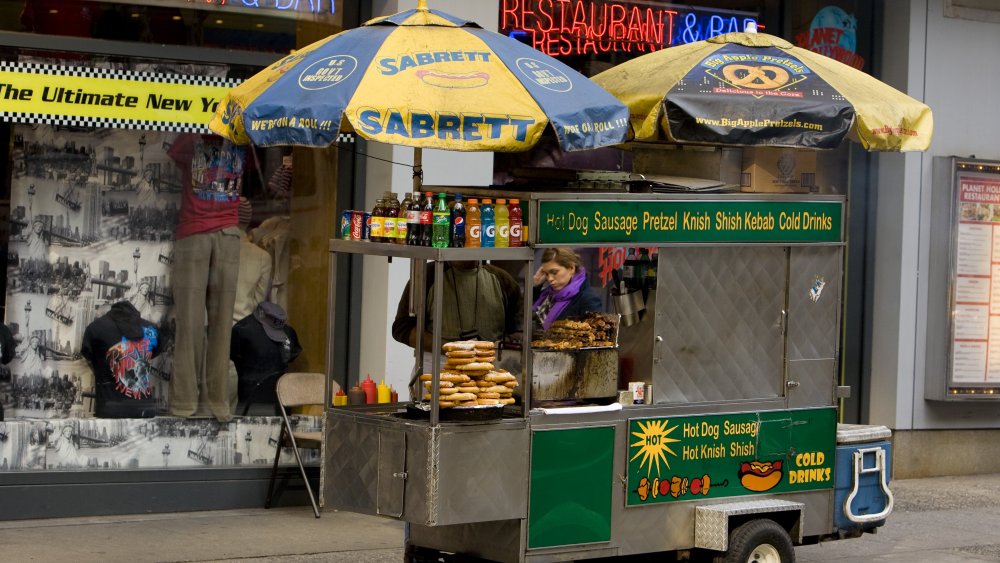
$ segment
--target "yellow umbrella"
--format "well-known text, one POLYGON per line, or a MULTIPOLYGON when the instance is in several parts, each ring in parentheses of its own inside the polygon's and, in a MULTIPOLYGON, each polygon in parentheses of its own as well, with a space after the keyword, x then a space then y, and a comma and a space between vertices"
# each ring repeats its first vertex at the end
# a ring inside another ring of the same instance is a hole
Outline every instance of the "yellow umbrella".
POLYGON ((867 151, 920 151, 928 149, 934 129, 931 108, 865 73, 827 57, 793 45, 778 37, 757 33, 731 33, 702 41, 649 53, 616 66, 592 78, 628 106, 636 140, 740 146, 760 145, 817 148, 836 148, 846 136, 862 144, 867 151))
POLYGON ((362 26, 318 41, 274 63, 227 93, 209 127, 237 143, 251 142, 259 146, 280 145, 326 146, 336 141, 339 131, 352 131, 365 138, 386 143, 460 151, 526 151, 539 141, 543 130, 550 126, 564 151, 581 150, 622 143, 628 134, 628 110, 621 102, 567 65, 511 38, 481 28, 477 24, 427 7, 425 0, 420 0, 418 8, 371 20, 362 26))

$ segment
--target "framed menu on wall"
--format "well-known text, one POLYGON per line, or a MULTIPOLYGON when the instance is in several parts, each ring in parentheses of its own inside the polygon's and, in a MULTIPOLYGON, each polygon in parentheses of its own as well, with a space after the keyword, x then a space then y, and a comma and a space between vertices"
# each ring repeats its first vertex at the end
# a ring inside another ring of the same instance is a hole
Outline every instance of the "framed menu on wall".
POLYGON ((928 309, 928 383, 925 396, 935 399, 1000 399, 1000 162, 938 156, 935 160, 935 182, 931 217, 930 302, 928 309), (936 225, 951 225, 950 237, 942 236, 936 225))

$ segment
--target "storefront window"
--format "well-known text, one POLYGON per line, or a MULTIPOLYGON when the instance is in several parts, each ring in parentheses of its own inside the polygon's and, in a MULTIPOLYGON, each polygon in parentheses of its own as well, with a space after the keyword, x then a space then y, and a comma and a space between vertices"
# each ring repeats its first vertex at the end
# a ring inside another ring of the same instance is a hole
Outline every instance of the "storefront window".
MULTIPOLYGON (((130 57, 127 50, 99 55, 0 46, 1 95, 20 104, 0 126, 4 147, 3 201, 7 215, 5 239, 7 267, 0 283, 4 296, 4 321, 14 335, 15 355, 0 375, 0 399, 6 419, 141 418, 170 414, 170 389, 177 349, 175 245, 182 202, 200 171, 221 167, 232 173, 214 196, 239 206, 238 227, 257 258, 243 275, 252 278, 254 291, 237 297, 237 309, 225 328, 254 313, 261 300, 274 304, 300 337, 296 354, 279 354, 286 370, 325 371, 326 358, 327 241, 334 235, 334 192, 337 173, 337 149, 239 147, 232 151, 205 126, 225 91, 261 67, 130 57), (176 120, 162 111, 176 111, 176 120)), ((206 47, 255 48, 281 53, 341 30, 315 16, 254 18, 252 13, 216 14, 188 9, 188 1, 152 7, 75 2, 0 2, 0 26, 9 31, 206 47), (198 30, 156 21, 171 10, 204 21, 198 30), (283 31, 238 33, 236 27, 252 22, 283 31), (207 18, 226 19, 228 28, 210 28, 207 18), (134 10, 143 10, 134 30, 127 25, 134 10), (117 37, 102 37, 103 31, 114 28, 117 37), (110 13, 121 19, 108 28, 110 13)), ((258 369, 233 404, 235 414, 274 414, 274 379, 257 386, 264 377, 258 369)), ((234 397, 242 372, 232 365, 230 375, 234 397)), ((210 350, 206 353, 229 355, 229 350, 210 350)), ((197 415, 213 415, 200 405, 197 415)))

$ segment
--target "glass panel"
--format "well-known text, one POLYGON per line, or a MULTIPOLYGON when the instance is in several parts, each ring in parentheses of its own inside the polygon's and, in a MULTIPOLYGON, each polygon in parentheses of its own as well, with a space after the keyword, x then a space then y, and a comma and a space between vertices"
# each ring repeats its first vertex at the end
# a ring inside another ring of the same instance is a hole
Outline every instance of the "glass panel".
MULTIPOLYGON (((175 237, 185 197, 201 204, 188 232, 219 230, 237 216, 245 237, 239 254, 255 256, 244 260, 232 322, 248 320, 261 300, 275 303, 280 313, 256 321, 259 328, 270 321, 287 335, 289 343, 273 338, 244 345, 240 369, 230 365, 229 381, 240 381, 238 415, 252 402, 258 414, 274 414, 274 380, 284 370, 325 372, 326 355, 327 240, 332 237, 337 155, 335 149, 243 148, 240 162, 225 157, 231 153, 219 136, 177 132, 17 123, 0 125, 10 142, 4 147, 9 165, 3 178, 5 210, 9 209, 8 267, 0 281, 5 293, 5 321, 13 331, 17 352, 5 378, 0 377, 0 396, 8 417, 57 418, 96 415, 100 417, 149 417, 169 413, 168 392, 177 350, 175 305, 176 277, 175 237), (130 303, 144 322, 130 326, 146 333, 121 340, 127 331, 110 312, 117 303, 130 303), (219 169, 230 175, 216 182, 219 169), (211 222, 219 211, 224 224, 211 222), (278 326, 282 312, 286 328, 278 326)), ((248 73, 254 69, 135 60, 111 63, 105 56, 87 59, 86 67, 216 77, 248 73)), ((21 56, 17 60, 73 66, 80 63, 47 51, 43 57, 21 56)), ((206 409, 204 384, 198 414, 213 414, 206 409)))

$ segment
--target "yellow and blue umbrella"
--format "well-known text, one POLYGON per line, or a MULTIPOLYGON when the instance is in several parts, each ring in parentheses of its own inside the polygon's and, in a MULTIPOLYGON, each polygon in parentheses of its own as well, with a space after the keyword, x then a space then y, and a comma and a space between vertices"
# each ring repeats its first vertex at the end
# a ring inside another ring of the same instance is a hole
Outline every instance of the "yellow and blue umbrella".
POLYGON ((796 47, 781 38, 761 33, 732 33, 643 55, 598 74, 592 79, 622 100, 630 108, 635 140, 742 146, 764 145, 815 148, 836 148, 846 137, 861 143, 866 150, 893 151, 920 151, 928 149, 933 131, 932 112, 928 106, 865 73, 820 54, 796 47))
POLYGON ((570 151, 589 149, 623 143, 628 133, 628 110, 619 100, 568 66, 522 43, 446 13, 430 9, 420 0, 417 8, 367 22, 363 26, 328 37, 279 60, 227 93, 209 127, 235 142, 262 146, 279 145, 326 146, 337 140, 338 133, 352 131, 369 140, 393 144, 450 150, 514 152, 528 150, 539 140, 547 125, 551 125, 562 149, 570 151))

